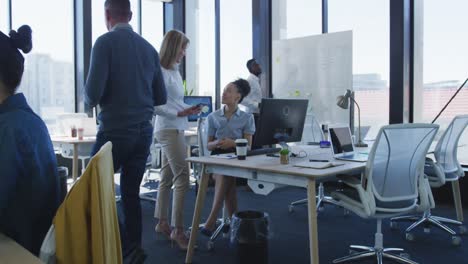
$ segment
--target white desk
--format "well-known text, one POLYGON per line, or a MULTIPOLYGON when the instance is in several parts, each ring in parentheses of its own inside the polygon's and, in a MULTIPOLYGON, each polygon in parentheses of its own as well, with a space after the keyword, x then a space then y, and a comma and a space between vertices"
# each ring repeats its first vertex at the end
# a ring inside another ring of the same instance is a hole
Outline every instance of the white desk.
POLYGON ((19 263, 36 264, 41 264, 42 262, 35 256, 27 250, 17 243, 10 238, 1 233, 0 234, 0 263, 5 264, 15 264, 19 263))
MULTIPOLYGON (((202 164, 202 175, 196 202, 189 245, 185 262, 192 263, 192 258, 194 246, 197 238, 198 228, 208 182, 208 173, 215 173, 253 180, 301 187, 307 187, 310 252, 311 263, 319 264, 316 204, 316 180, 321 180, 338 174, 350 172, 359 171, 365 167, 365 163, 351 162, 344 162, 344 165, 325 169, 317 169, 294 167, 293 164, 299 162, 319 156, 311 153, 305 158, 290 159, 291 163, 287 165, 280 165, 278 157, 268 157, 264 155, 252 156, 243 161, 235 159, 222 159, 207 157, 193 157, 188 159, 188 161, 202 164)), ((318 154, 320 156, 329 158, 329 148, 326 153, 318 154)))
POLYGON ((61 148, 61 152, 64 157, 64 151, 66 152, 71 144, 73 150, 72 167, 72 176, 74 183, 78 176, 78 160, 79 152, 85 152, 88 156, 91 152, 91 149, 94 144, 96 140, 96 137, 85 137, 81 140, 75 137, 75 138, 63 136, 52 136, 51 139, 54 144, 61 148))

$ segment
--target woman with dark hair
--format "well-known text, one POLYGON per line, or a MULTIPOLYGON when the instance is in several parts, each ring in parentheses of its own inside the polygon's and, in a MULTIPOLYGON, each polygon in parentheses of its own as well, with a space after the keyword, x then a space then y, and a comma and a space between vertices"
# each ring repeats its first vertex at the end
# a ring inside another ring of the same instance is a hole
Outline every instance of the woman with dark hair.
MULTIPOLYGON (((235 140, 241 138, 247 139, 249 148, 252 143, 252 136, 255 132, 255 127, 253 115, 242 111, 238 108, 238 104, 242 102, 243 98, 249 94, 250 90, 249 83, 242 78, 228 84, 224 89, 222 96, 223 107, 208 116, 208 147, 212 154, 217 154, 235 152, 235 140)), ((232 216, 237 210, 236 182, 236 178, 216 174, 212 176, 215 180, 215 193, 212 208, 210 214, 200 232, 205 235, 211 236, 216 227, 216 223, 217 217, 224 203, 228 216, 232 216)))
POLYGON ((39 254, 41 244, 51 224, 59 204, 59 182, 55 155, 48 131, 43 121, 31 109, 22 93, 15 93, 21 81, 24 69, 24 59, 18 48, 27 54, 32 48, 31 39, 31 30, 29 26, 22 26, 17 31, 11 31, 8 37, 0 31, 0 171, 0 233, 7 235, 35 255, 39 254))

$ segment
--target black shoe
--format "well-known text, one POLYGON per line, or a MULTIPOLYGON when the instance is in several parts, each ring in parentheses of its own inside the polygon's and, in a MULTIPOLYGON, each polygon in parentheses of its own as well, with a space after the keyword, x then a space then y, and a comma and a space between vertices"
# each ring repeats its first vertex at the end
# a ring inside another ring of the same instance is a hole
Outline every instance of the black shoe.
POLYGON ((214 231, 212 231, 208 229, 203 226, 204 227, 200 227, 200 233, 208 237, 211 237, 212 236, 214 231))

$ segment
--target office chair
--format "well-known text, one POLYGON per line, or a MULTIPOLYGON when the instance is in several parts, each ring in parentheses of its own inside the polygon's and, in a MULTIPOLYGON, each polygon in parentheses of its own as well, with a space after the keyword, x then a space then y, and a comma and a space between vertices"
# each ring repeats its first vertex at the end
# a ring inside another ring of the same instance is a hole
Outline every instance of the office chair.
MULTIPOLYGON (((152 172, 160 173, 161 164, 162 150, 162 144, 158 143, 155 137, 153 135, 152 142, 150 148, 150 152, 148 156, 145 169, 146 171, 142 180, 143 185, 145 185, 149 182, 155 183, 156 179, 150 177, 152 172)), ((144 193, 140 193, 140 199, 152 202, 156 202, 157 199, 151 194, 144 193)), ((153 116, 152 121, 153 126, 155 125, 156 117, 157 116, 153 116)))
POLYGON ((332 197, 336 199, 338 204, 364 218, 370 218, 377 219, 377 230, 375 234, 375 246, 350 246, 351 250, 357 251, 347 256, 336 259, 332 263, 339 263, 358 260, 368 257, 375 256, 379 264, 383 263, 383 258, 387 258, 401 262, 414 264, 415 262, 403 257, 403 249, 397 248, 383 248, 383 235, 381 229, 382 219, 414 211, 419 207, 428 207, 428 181, 424 175, 424 162, 426 154, 439 126, 431 124, 398 124, 385 126, 381 128, 369 154, 369 158, 360 180, 356 178, 346 177, 341 178, 345 184, 350 187, 341 192, 333 192, 332 197), (400 255, 391 253, 397 251, 400 255))
MULTIPOLYGON (((208 149, 208 124, 206 118, 200 117, 197 122, 198 135, 197 136, 198 143, 198 147, 193 151, 199 155, 197 156, 209 156, 210 152, 208 149)), ((214 242, 221 233, 227 238, 230 225, 230 221, 231 221, 230 217, 226 215, 225 209, 223 206, 222 218, 219 218, 217 221, 219 225, 218 226, 209 239, 207 243, 207 250, 214 250, 214 242)), ((197 192, 198 188, 198 182, 201 178, 201 172, 202 168, 201 164, 196 163, 193 168, 195 177, 197 181, 195 189, 197 192)))
POLYGON ((41 259, 46 263, 89 263, 118 264, 123 262, 119 227, 115 200, 114 177, 114 172, 112 156, 112 142, 107 142, 91 159, 89 164, 84 173, 74 185, 57 211, 51 227, 41 247, 41 259))
MULTIPOLYGON (((424 171, 429 181, 430 186, 434 188, 441 187, 447 182, 452 182, 452 186, 455 204, 460 215, 457 215, 459 219, 463 219, 461 200, 458 182, 459 177, 464 176, 464 172, 457 158, 457 150, 460 137, 468 124, 468 115, 461 115, 455 117, 451 122, 437 143, 434 153, 435 161, 430 158, 426 158, 425 167, 424 171)), ((461 245, 461 239, 454 230, 444 224, 451 224, 459 226, 459 234, 466 233, 466 228, 462 222, 442 217, 432 215, 430 208, 424 211, 422 216, 418 215, 403 216, 392 218, 390 223, 392 228, 396 228, 396 222, 405 221, 413 221, 415 222, 406 229, 406 239, 411 241, 414 240, 414 235, 411 231, 422 224, 426 233, 430 233, 430 226, 434 226, 448 233, 452 236, 452 245, 461 245)), ((435 204, 431 192, 429 192, 430 198, 433 204, 432 209, 435 204)))
MULTIPOLYGON (((330 196, 326 196, 325 193, 324 186, 322 182, 320 182, 318 188, 316 199, 317 199, 316 205, 317 211, 322 211, 324 208, 324 203, 336 204, 335 200, 330 196)), ((312 144, 318 144, 320 141, 325 140, 325 137, 318 121, 312 114, 311 117, 312 144)), ((308 199, 307 198, 292 202, 288 207, 289 212, 291 213, 294 211, 294 207, 298 205, 307 204, 308 199)))

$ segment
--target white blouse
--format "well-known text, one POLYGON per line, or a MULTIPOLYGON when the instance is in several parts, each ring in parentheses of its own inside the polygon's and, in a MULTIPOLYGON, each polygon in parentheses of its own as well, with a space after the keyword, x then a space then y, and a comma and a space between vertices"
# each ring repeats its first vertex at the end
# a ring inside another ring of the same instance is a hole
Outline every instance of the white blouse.
POLYGON ((155 127, 154 132, 166 129, 171 129, 186 130, 188 127, 188 120, 187 116, 181 117, 177 117, 177 113, 185 109, 190 107, 190 105, 185 104, 183 100, 184 98, 184 90, 182 78, 179 72, 178 64, 172 69, 166 69, 163 67, 161 67, 165 85, 167 92, 167 102, 165 105, 155 106, 155 112, 156 116, 155 127))

